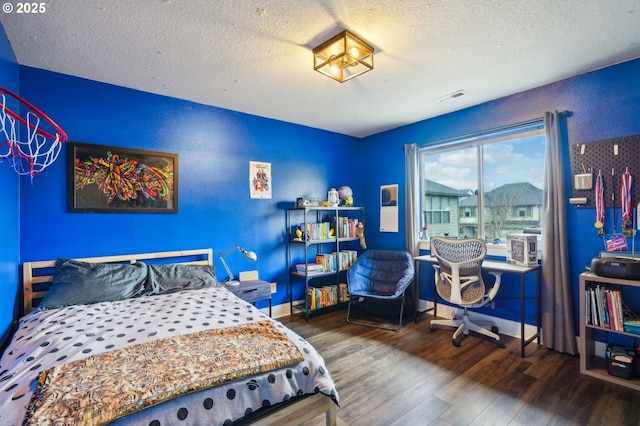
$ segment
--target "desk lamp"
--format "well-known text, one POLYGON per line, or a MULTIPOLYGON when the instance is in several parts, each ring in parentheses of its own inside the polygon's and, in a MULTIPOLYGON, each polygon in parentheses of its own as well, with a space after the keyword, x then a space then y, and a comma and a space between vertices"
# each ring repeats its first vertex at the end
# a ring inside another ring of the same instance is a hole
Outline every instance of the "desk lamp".
POLYGON ((239 281, 235 279, 233 274, 224 260, 224 257, 236 250, 240 251, 244 256, 247 259, 252 262, 254 262, 257 260, 257 256, 255 252, 246 250, 242 248, 237 244, 227 251, 217 254, 220 260, 228 275, 227 281, 222 282, 228 286, 239 286, 239 281))

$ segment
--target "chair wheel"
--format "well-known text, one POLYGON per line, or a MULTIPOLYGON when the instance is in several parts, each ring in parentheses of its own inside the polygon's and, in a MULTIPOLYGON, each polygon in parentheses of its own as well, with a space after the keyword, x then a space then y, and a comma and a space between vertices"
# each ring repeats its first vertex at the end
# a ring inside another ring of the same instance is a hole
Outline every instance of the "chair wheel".
POLYGON ((452 342, 453 346, 458 347, 460 347, 461 344, 459 340, 455 339, 453 339, 452 342))
POLYGON ((506 346, 504 342, 500 341, 496 341, 496 344, 498 348, 505 348, 506 346))
POLYGON ((499 332, 499 328, 496 326, 492 326, 491 329, 492 332, 498 334, 499 332))
POLYGON ((435 325, 431 325, 430 323, 429 328, 429 330, 433 332, 434 331, 436 331, 436 327, 435 325))

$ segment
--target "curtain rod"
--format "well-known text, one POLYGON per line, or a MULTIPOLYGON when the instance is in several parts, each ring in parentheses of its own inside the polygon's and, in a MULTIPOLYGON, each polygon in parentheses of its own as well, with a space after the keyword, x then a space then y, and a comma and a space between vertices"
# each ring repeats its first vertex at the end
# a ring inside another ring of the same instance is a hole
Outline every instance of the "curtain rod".
POLYGON ((543 124, 543 117, 537 118, 517 123, 491 129, 485 130, 450 138, 440 140, 423 142, 417 144, 419 148, 423 148, 427 146, 437 146, 441 147, 453 144, 463 143, 479 139, 488 136, 499 136, 502 134, 507 134, 512 131, 529 127, 531 126, 543 124))
MULTIPOLYGON (((543 124, 544 120, 544 116, 532 119, 521 122, 508 125, 501 127, 476 132, 464 135, 434 141, 430 141, 418 143, 411 143, 416 145, 420 148, 441 146, 445 146, 456 143, 462 143, 482 138, 484 136, 498 136, 502 133, 507 133, 513 130, 520 129, 537 124, 543 124)), ((571 116, 571 112, 567 110, 558 112, 558 114, 567 117, 571 116)), ((405 149, 403 145, 402 149, 405 149)))

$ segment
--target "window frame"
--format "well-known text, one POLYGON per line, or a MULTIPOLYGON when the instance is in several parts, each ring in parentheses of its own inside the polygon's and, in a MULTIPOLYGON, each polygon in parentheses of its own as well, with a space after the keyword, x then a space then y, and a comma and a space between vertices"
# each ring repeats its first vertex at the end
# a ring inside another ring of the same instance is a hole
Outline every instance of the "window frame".
MULTIPOLYGON (((476 151, 477 182, 479 187, 476 192, 477 198, 477 204, 474 212, 474 207, 457 207, 457 218, 477 218, 478 232, 485 241, 485 215, 483 155, 485 146, 517 139, 521 139, 531 136, 544 136, 544 120, 540 118, 498 128, 438 141, 419 144, 418 148, 419 162, 419 187, 420 199, 418 203, 421 212, 419 221, 423 223, 426 218, 426 211, 423 201, 426 196, 426 181, 428 174, 424 171, 425 155, 432 155, 475 147, 476 151), (465 217, 465 209, 469 209, 470 215, 465 217)), ((506 241, 502 241, 498 244, 490 244, 494 248, 489 250, 489 254, 506 255, 506 241)), ((522 206, 514 206, 513 214, 519 214, 520 208, 525 210, 525 217, 533 217, 532 207, 522 206)), ((544 226, 541 221, 540 226, 544 226)))

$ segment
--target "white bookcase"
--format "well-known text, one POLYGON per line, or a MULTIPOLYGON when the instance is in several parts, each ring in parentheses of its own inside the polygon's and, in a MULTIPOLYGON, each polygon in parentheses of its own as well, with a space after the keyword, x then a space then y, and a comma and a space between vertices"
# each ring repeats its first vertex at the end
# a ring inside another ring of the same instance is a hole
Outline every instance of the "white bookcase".
POLYGON ((610 382, 635 389, 640 391, 640 379, 634 377, 628 380, 608 374, 607 367, 607 361, 605 357, 601 355, 601 351, 596 351, 596 334, 602 333, 606 339, 625 336, 634 340, 640 339, 640 335, 630 333, 623 331, 616 331, 588 323, 586 313, 586 309, 587 297, 586 293, 587 289, 599 285, 607 288, 640 287, 640 281, 614 278, 599 276, 589 272, 584 272, 580 276, 580 373, 598 378, 610 382))

